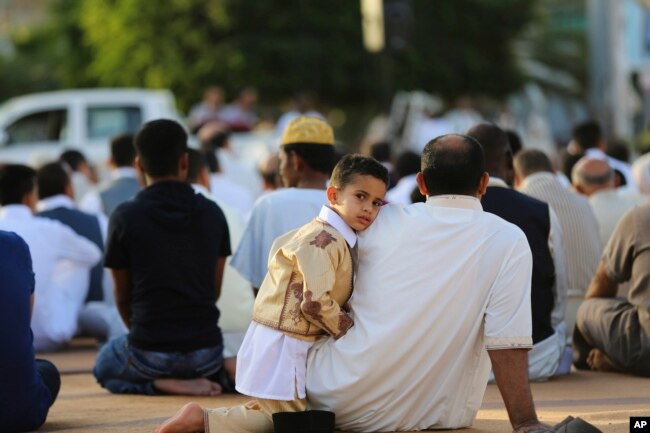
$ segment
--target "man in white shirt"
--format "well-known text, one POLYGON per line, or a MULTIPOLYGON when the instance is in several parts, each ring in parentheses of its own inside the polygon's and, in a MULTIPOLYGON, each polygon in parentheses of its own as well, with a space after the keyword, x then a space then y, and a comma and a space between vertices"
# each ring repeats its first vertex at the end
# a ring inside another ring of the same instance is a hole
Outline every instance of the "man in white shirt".
MULTIPOLYGON (((359 272, 349 305, 356 324, 341 339, 321 339, 310 351, 307 364, 307 394, 310 408, 335 412, 337 430, 362 432, 379 431, 402 431, 463 428, 471 425, 482 403, 491 364, 515 433, 526 433, 549 428, 537 420, 528 381, 527 351, 532 347, 530 297, 532 259, 526 238, 519 228, 481 209, 479 197, 484 194, 489 180, 481 145, 468 136, 449 135, 436 138, 425 147, 417 186, 428 198, 427 203, 404 207, 390 204, 383 208, 374 224, 359 235, 359 272)), ((221 416, 232 431, 270 433, 273 428, 259 411, 249 410, 244 413, 233 411, 221 416)), ((158 433, 204 431, 204 419, 201 407, 189 403, 176 417, 164 424, 158 433)))
POLYGON ((269 193, 259 198, 254 207, 239 246, 232 258, 231 264, 252 286, 255 293, 259 288, 267 272, 268 257, 273 241, 279 236, 305 224, 316 216, 326 201, 325 191, 330 172, 334 164, 334 137, 332 128, 321 119, 309 117, 300 117, 290 122, 283 134, 279 156, 280 160, 279 172, 286 188, 269 193))
POLYGON ((608 242, 618 222, 627 211, 633 207, 648 202, 650 196, 643 195, 627 191, 622 191, 614 186, 614 174, 609 164, 606 160, 583 157, 573 166, 572 175, 573 185, 576 191, 587 197, 597 219, 599 228, 599 235, 603 248, 608 242))
POLYGON ((22 165, 4 165, 0 170, 0 229, 15 232, 23 238, 30 248, 35 276, 35 299, 32 320, 32 329, 34 337, 34 345, 37 351, 57 350, 73 337, 77 329, 77 322, 80 309, 85 299, 88 288, 88 282, 82 285, 70 283, 81 270, 86 273, 101 259, 100 249, 87 239, 76 234, 73 230, 57 221, 33 216, 37 200, 36 189, 36 174, 34 170, 22 165))
MULTIPOLYGON (((93 242, 101 251, 103 256, 106 239, 108 222, 103 214, 92 215, 76 209, 73 199, 73 188, 69 174, 61 163, 53 162, 43 165, 37 172, 37 179, 39 200, 36 207, 38 216, 58 221, 71 228, 77 234, 93 242)), ((78 331, 81 335, 94 337, 103 342, 125 334, 127 330, 118 313, 113 296, 113 284, 109 273, 104 271, 102 263, 98 263, 88 272, 83 268, 79 268, 75 275, 71 275, 70 284, 75 287, 88 286, 87 294, 79 313, 78 331)))

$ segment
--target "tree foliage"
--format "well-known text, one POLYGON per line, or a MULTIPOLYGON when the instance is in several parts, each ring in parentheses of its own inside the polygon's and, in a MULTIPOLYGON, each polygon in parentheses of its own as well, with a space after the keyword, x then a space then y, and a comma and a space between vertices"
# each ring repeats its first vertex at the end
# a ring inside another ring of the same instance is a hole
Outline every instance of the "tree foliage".
MULTIPOLYGON (((360 1, 292 0, 166 0, 162 2, 143 0, 57 0, 50 25, 32 35, 22 57, 38 56, 50 76, 40 84, 62 87, 98 86, 136 86, 172 89, 183 108, 200 98, 203 88, 213 84, 223 85, 231 98, 243 86, 254 85, 266 101, 274 101, 303 89, 315 91, 326 101, 346 104, 380 100, 381 91, 400 89, 423 89, 451 98, 464 94, 502 97, 517 89, 523 80, 512 51, 512 42, 532 18, 533 2, 528 0, 456 0, 452 1, 402 0, 414 16, 406 48, 400 51, 388 50, 380 55, 367 53, 362 45, 360 1)), ((21 60, 13 66, 26 67, 27 63, 21 60)))

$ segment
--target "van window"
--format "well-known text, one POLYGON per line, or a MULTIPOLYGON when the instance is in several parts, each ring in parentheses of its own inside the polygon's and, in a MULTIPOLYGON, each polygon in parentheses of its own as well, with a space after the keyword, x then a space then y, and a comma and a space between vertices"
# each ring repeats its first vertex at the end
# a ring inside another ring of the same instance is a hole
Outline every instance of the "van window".
POLYGON ((11 145, 16 143, 35 142, 50 142, 53 144, 58 144, 58 140, 64 140, 67 117, 67 110, 63 109, 58 109, 33 113, 18 119, 6 128, 8 138, 7 145, 11 145))
POLYGON ((91 139, 101 139, 110 138, 118 134, 135 132, 140 126, 142 122, 142 114, 140 108, 136 106, 94 106, 88 108, 87 119, 88 125, 88 137, 91 139))

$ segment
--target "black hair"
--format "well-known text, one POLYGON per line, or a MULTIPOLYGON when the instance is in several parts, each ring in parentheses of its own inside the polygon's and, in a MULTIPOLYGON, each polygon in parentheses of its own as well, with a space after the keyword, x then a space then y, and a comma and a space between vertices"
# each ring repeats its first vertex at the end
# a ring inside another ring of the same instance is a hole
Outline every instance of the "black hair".
POLYGON ((420 171, 421 159, 420 155, 411 151, 405 151, 398 156, 395 163, 395 167, 394 171, 398 179, 400 179, 406 176, 418 173, 420 171))
POLYGON ((79 170, 81 164, 87 163, 85 156, 79 150, 71 149, 66 149, 60 154, 59 160, 66 163, 71 169, 71 170, 75 172, 79 170))
POLYGON ((112 138, 110 145, 111 157, 114 163, 118 167, 125 167, 132 166, 134 162, 136 154, 136 150, 134 144, 134 138, 133 134, 121 134, 112 138))
POLYGON ((215 153, 216 152, 204 150, 201 152, 206 160, 206 163, 211 174, 212 173, 216 173, 220 171, 220 165, 219 160, 215 153))
POLYGON ((303 160, 312 170, 327 174, 330 174, 335 163, 336 155, 334 146, 325 144, 303 143, 292 143, 283 145, 281 145, 286 154, 295 153, 303 159, 303 160))
POLYGON ((14 204, 21 204, 24 197, 35 189, 36 185, 36 174, 35 170, 27 166, 18 164, 7 164, 5 165, 0 165, 0 205, 4 206, 14 204))
POLYGON ((515 131, 511 130, 506 130, 505 133, 507 134, 510 147, 513 156, 517 154, 523 147, 521 140, 519 136, 515 131))
POLYGON ((591 148, 597 148, 602 137, 602 132, 599 123, 594 120, 589 120, 575 126, 572 132, 572 137, 582 152, 591 148))
POLYGON ((61 162, 53 162, 43 165, 36 173, 39 199, 43 199, 65 193, 65 189, 70 183, 70 176, 61 162))
POLYGON ((366 175, 371 176, 381 181, 387 186, 389 182, 389 175, 386 168, 374 158, 358 154, 347 154, 341 158, 334 168, 330 180, 330 185, 340 189, 344 188, 354 181, 355 177, 361 175, 366 175))
POLYGON ((202 169, 209 169, 207 161, 203 153, 195 149, 190 148, 188 151, 188 164, 187 181, 191 183, 195 183, 199 178, 202 169))
POLYGON ((495 124, 489 123, 481 123, 469 129, 466 135, 471 137, 478 141, 483 149, 487 171, 492 175, 499 177, 503 177, 507 162, 511 154, 511 150, 509 140, 507 134, 495 124))
POLYGON ((135 137, 135 146, 144 170, 149 176, 158 177, 176 175, 178 171, 178 166, 180 158, 187 152, 187 134, 180 124, 175 121, 167 119, 159 119, 145 123, 137 133, 135 137))
POLYGON ((549 172, 553 173, 553 169, 551 161, 545 153, 539 150, 533 149, 525 149, 518 153, 514 160, 514 166, 517 173, 523 177, 525 177, 538 172, 549 172))
POLYGON ((485 157, 483 148, 476 138, 465 135, 450 134, 437 137, 429 142, 425 147, 422 154, 422 162, 421 169, 428 192, 431 196, 444 194, 475 195, 478 189, 481 177, 486 170, 485 157))
POLYGON ((226 144, 230 136, 230 132, 226 131, 222 131, 212 135, 209 139, 203 140, 200 144, 200 149, 203 150, 215 151, 216 149, 223 148, 226 144))

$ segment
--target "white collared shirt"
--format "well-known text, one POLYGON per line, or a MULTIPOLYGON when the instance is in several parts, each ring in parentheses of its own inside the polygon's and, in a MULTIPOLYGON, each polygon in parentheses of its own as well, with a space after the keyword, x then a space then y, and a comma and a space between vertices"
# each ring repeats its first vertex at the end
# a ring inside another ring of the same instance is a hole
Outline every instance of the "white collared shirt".
POLYGON ((69 284, 71 278, 79 274, 80 270, 89 276, 89 270, 101 259, 101 252, 92 242, 77 234, 70 228, 55 220, 33 216, 31 210, 23 205, 8 205, 0 208, 0 229, 14 232, 21 236, 29 246, 35 275, 35 298, 32 319, 32 326, 35 350, 48 350, 55 349, 72 338, 77 328, 78 313, 85 299, 88 287, 88 281, 83 285, 69 284))
POLYGON ((357 234, 343 219, 340 215, 329 207, 324 205, 319 213, 318 218, 332 226, 344 237, 350 248, 352 248, 356 245, 357 239, 357 234))
POLYGON ((528 348, 532 346, 531 331, 530 290, 532 266, 531 252, 524 234, 519 228, 483 210, 479 200, 471 196, 432 196, 426 202, 403 207, 389 204, 383 207, 376 220, 369 228, 358 235, 359 273, 350 305, 355 324, 340 340, 327 339, 318 342, 310 349, 307 366, 307 391, 311 408, 336 412, 338 429, 348 431, 410 431, 434 428, 456 428, 470 425, 482 402, 491 364, 486 349, 528 348))

